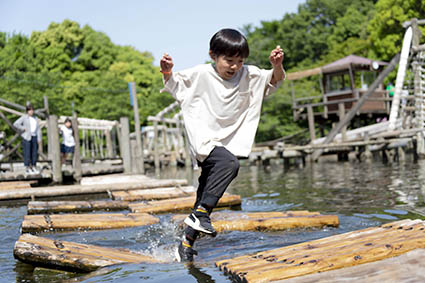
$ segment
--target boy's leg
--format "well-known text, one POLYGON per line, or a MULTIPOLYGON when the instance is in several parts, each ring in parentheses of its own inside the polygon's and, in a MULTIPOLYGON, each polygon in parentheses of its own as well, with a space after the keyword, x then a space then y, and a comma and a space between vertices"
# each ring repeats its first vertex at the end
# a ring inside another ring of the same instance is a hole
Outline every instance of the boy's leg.
POLYGON ((24 166, 28 168, 30 164, 30 153, 31 149, 30 142, 24 139, 22 139, 22 144, 24 156, 24 166))
POLYGON ((33 168, 35 169, 38 157, 38 146, 37 137, 33 136, 31 139, 31 159, 33 168))
POLYGON ((195 205, 194 212, 185 219, 185 223, 195 230, 203 232, 210 235, 215 236, 216 232, 212 226, 209 216, 212 211, 216 206, 218 202, 233 179, 237 176, 239 168, 239 161, 233 154, 223 147, 216 147, 207 158, 201 163, 202 173, 200 178, 203 182, 202 191, 198 189, 197 198, 195 205))

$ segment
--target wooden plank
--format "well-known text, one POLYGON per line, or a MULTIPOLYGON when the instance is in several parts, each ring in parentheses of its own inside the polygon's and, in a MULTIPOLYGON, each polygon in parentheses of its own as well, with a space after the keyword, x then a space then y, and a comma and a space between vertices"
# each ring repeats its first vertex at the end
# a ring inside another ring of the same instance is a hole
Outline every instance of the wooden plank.
POLYGON ((48 266, 59 269, 87 272, 93 271, 99 268, 117 264, 130 263, 156 263, 161 262, 150 256, 144 255, 125 249, 118 249, 78 243, 49 239, 28 234, 22 234, 15 244, 14 249, 14 257, 19 260, 37 266, 48 266))
POLYGON ((130 201, 151 200, 165 199, 192 196, 196 194, 196 188, 192 186, 188 186, 180 187, 168 187, 152 189, 141 190, 137 190, 121 191, 112 192, 112 196, 114 200, 130 201))
POLYGON ((416 249, 409 252, 395 257, 375 262, 363 264, 351 267, 345 268, 319 273, 283 280, 276 281, 274 282, 289 283, 316 283, 351 282, 421 282, 425 282, 425 274, 423 271, 425 267, 425 249, 416 249))
POLYGON ((65 212, 82 212, 86 211, 107 210, 127 210, 129 202, 125 201, 31 201, 28 203, 27 212, 29 214, 54 213, 65 212))
POLYGON ((286 279, 307 274, 337 269, 380 260, 402 254, 418 248, 425 248, 425 221, 408 219, 379 226, 329 237, 299 244, 232 259, 219 261, 215 263, 221 269, 231 274, 238 280, 245 282, 267 282, 286 279))
POLYGON ((103 193, 110 191, 134 190, 139 189, 149 189, 159 187, 167 187, 181 185, 187 185, 187 180, 172 179, 154 180, 152 179, 145 182, 131 183, 125 183, 90 185, 74 185, 60 186, 40 187, 28 189, 12 190, 6 192, 0 191, 0 200, 31 198, 31 196, 38 197, 42 197, 86 194, 103 193))
POLYGON ((146 213, 131 213, 127 215, 123 214, 69 214, 47 215, 26 215, 22 224, 22 233, 31 232, 44 232, 58 230, 78 230, 76 229, 89 230, 114 229, 139 226, 150 225, 159 222, 159 219, 146 213))
MULTIPOLYGON (((158 213, 189 209, 191 209, 195 203, 196 197, 192 197, 178 198, 174 199, 154 201, 145 202, 137 203, 133 203, 129 204, 129 207, 132 212, 137 213, 145 212, 146 213, 158 213)), ((217 207, 235 206, 239 206, 241 203, 241 196, 237 195, 224 194, 222 198, 219 201, 217 207)))
MULTIPOLYGON (((337 215, 321 215, 317 212, 301 211, 289 211, 285 212, 263 212, 241 213, 235 213, 213 212, 211 215, 212 226, 219 232, 226 231, 264 231, 262 230, 275 231, 295 228, 308 227, 339 226, 339 221, 337 215)), ((182 222, 187 215, 176 215, 172 217, 172 221, 177 222, 182 222)))

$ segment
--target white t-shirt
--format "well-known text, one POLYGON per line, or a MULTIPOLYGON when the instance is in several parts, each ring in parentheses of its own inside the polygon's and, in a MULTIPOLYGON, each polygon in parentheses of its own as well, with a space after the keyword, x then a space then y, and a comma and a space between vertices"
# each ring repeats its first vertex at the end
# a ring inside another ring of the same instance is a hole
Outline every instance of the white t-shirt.
POLYGON ((29 116, 30 127, 31 135, 32 136, 36 136, 37 134, 37 120, 33 117, 29 116))
POLYGON ((244 66, 232 80, 225 80, 220 77, 212 64, 204 64, 185 70, 173 73, 161 91, 169 92, 180 104, 191 150, 197 160, 202 162, 210 153, 215 146, 223 146, 236 156, 247 157, 251 151, 259 121, 263 98, 271 93, 279 87, 282 81, 275 86, 269 84, 273 74, 272 70, 265 70, 252 66, 244 66))
POLYGON ((62 132, 63 140, 62 142, 65 146, 70 147, 75 146, 75 141, 73 136, 73 132, 72 128, 68 128, 64 125, 63 124, 60 128, 61 132, 62 132))

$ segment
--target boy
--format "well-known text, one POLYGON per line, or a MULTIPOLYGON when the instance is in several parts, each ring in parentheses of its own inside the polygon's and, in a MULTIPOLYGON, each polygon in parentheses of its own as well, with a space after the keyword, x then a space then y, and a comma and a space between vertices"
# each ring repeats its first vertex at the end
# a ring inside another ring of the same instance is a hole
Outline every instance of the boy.
POLYGON ((72 123, 71 119, 70 118, 66 118, 63 125, 60 128, 60 132, 62 135, 63 139, 61 145, 61 164, 65 164, 67 157, 68 154, 73 154, 75 149, 75 142, 73 134, 72 123))
POLYGON ((176 257, 178 261, 193 261, 193 256, 198 253, 192 248, 194 243, 201 232, 214 237, 217 233, 212 226, 209 216, 230 183, 237 175, 239 168, 239 162, 236 156, 247 157, 250 152, 258 125, 263 98, 279 87, 285 77, 285 72, 282 65, 283 59, 282 49, 278 46, 271 52, 269 59, 274 70, 262 70, 254 66, 248 66, 242 65, 249 54, 247 39, 235 29, 222 29, 211 38, 209 54, 214 63, 201 65, 176 73, 172 73, 173 63, 172 58, 165 53, 160 62, 164 83, 164 91, 170 92, 180 104, 192 154, 196 159, 202 170, 197 191, 197 196, 193 211, 184 221, 187 226, 185 230, 185 237, 176 251, 176 257))

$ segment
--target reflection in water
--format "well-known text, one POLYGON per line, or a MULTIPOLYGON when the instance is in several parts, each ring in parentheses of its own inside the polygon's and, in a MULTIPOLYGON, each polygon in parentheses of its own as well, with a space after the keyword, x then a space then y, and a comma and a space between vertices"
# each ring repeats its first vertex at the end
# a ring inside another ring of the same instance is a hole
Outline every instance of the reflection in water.
POLYGON ((199 283, 211 283, 215 282, 211 276, 203 272, 192 263, 188 263, 186 266, 187 270, 188 268, 188 273, 194 277, 197 281, 199 283))

